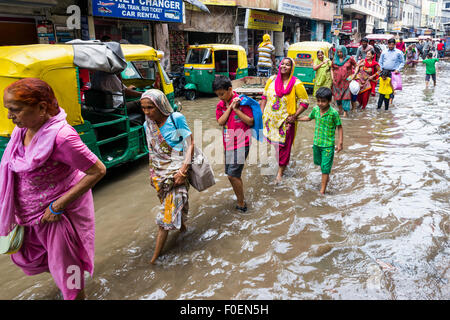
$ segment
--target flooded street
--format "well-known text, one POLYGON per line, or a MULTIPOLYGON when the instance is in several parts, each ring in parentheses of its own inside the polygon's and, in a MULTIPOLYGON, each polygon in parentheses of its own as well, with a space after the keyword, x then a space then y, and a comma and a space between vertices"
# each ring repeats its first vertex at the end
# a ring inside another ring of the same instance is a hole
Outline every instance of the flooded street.
MULTIPOLYGON (((403 72, 403 91, 397 93, 392 108, 376 110, 377 97, 372 97, 366 110, 353 112, 349 119, 343 118, 344 150, 336 155, 326 196, 319 195, 321 169, 313 165, 312 152, 314 122, 300 123, 285 179, 279 186, 273 183, 277 167, 275 159, 271 159, 270 175, 261 175, 262 164, 247 164, 242 174, 249 211, 243 215, 234 210, 235 198, 222 164, 213 164, 217 184, 201 194, 191 187, 187 233, 172 232, 155 267, 149 264, 155 245, 157 227, 154 221, 160 203, 149 183, 147 159, 112 170, 94 189, 96 216, 96 248, 94 277, 86 280, 87 299, 413 299, 450 299, 449 195, 450 123, 450 62, 439 62, 438 87, 425 90, 425 66, 403 72)), ((0 299, 62 299, 61 295, 49 274, 28 277, 5 256, 0 256, 0 299)), ((203 130, 219 128, 215 120, 215 108, 218 98, 203 97, 193 101, 181 100, 184 113, 192 130, 195 119, 202 120, 203 130)), ((209 144, 204 140, 203 149, 209 144)))

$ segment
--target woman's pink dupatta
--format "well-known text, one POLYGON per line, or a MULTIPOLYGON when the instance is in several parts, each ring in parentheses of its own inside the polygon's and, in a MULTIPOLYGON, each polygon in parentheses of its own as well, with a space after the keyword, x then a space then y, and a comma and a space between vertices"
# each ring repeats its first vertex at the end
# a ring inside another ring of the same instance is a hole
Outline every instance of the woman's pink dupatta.
POLYGON ((22 140, 26 132, 27 128, 21 128, 15 127, 12 133, 11 138, 4 152, 0 165, 0 236, 6 236, 17 224, 15 219, 14 180, 14 172, 30 172, 43 165, 49 158, 52 154, 56 137, 61 128, 67 124, 65 111, 60 107, 60 112, 48 120, 38 131, 34 136, 23 155, 19 155, 18 151, 18 147, 23 143, 22 140))
POLYGON ((275 80, 275 89, 276 95, 280 98, 290 93, 294 85, 297 78, 293 75, 295 67, 295 63, 293 59, 291 58, 286 58, 288 57, 284 58, 283 59, 289 59, 291 62, 291 67, 292 65, 291 71, 290 78, 286 88, 284 88, 281 73, 280 67, 281 65, 281 61, 280 63, 277 76, 275 80))

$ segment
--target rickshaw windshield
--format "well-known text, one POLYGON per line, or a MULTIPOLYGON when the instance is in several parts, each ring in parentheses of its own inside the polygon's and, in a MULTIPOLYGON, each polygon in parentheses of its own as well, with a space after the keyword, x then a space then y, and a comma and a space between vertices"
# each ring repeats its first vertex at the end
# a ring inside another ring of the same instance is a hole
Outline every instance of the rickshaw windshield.
POLYGON ((207 48, 197 48, 195 49, 190 49, 187 56, 186 60, 186 64, 211 64, 212 60, 211 49, 207 48))
POLYGON ((122 79, 126 80, 133 79, 138 79, 155 80, 155 76, 157 71, 156 68, 155 61, 143 60, 145 61, 137 61, 127 62, 127 66, 125 70, 121 72, 122 79))

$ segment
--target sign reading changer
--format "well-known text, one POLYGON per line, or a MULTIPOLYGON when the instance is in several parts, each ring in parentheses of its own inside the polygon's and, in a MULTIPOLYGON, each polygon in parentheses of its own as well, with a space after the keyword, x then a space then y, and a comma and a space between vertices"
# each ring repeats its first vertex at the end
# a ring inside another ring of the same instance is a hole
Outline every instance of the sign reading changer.
POLYGON ((182 0, 102 0, 93 0, 92 3, 94 16, 98 16, 118 18, 123 18, 160 21, 169 22, 183 22, 183 7, 182 0))

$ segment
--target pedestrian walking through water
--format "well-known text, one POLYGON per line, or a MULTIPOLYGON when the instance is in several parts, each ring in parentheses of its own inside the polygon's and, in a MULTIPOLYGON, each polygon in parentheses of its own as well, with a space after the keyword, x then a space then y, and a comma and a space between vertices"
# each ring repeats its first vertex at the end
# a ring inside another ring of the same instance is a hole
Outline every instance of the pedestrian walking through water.
POLYGON ((303 84, 300 80, 293 76, 295 64, 293 58, 284 58, 280 64, 277 76, 270 77, 266 84, 260 103, 263 114, 263 133, 267 141, 275 146, 278 160, 279 166, 276 178, 277 183, 281 182, 283 174, 289 162, 291 151, 295 136, 297 127, 296 121, 297 117, 307 109, 309 104, 308 96, 303 84))
POLYGON ((348 78, 353 74, 353 69, 356 65, 356 61, 352 57, 347 54, 347 50, 345 46, 342 45, 337 47, 336 53, 333 60, 332 67, 333 78, 332 92, 335 100, 341 113, 344 112, 344 116, 346 117, 351 107, 351 93, 349 87, 350 82, 348 78))
POLYGON ((316 72, 314 82, 314 87, 313 94, 315 97, 315 94, 320 87, 327 87, 331 89, 332 84, 332 80, 331 67, 332 63, 330 59, 326 57, 322 50, 317 50, 317 59, 315 59, 313 66, 314 71, 316 72))
POLYGON ((67 123, 64 109, 59 107, 52 88, 42 80, 31 78, 26 78, 13 83, 5 89, 4 105, 8 110, 8 117, 16 125, 2 158, 0 169, 0 234, 4 236, 17 224, 24 227, 23 243, 19 251, 11 255, 12 261, 28 275, 35 275, 49 271, 65 300, 84 299, 84 270, 93 275, 94 267, 94 243, 95 231, 94 206, 91 188, 106 174, 106 169, 102 162, 94 155, 82 141, 76 130, 67 123))
POLYGON ((188 170, 193 156, 194 144, 191 131, 187 124, 186 119, 180 112, 174 112, 167 98, 162 91, 155 89, 150 89, 141 96, 141 106, 147 120, 144 125, 149 152, 150 185, 155 189, 162 206, 156 217, 156 223, 158 227, 158 231, 155 250, 151 261, 153 265, 159 256, 163 248, 170 230, 186 231, 186 220, 189 208, 188 199, 189 183, 187 177, 188 170))
POLYGON ((343 148, 343 132, 342 123, 338 113, 330 104, 332 99, 332 93, 329 88, 323 87, 318 90, 316 96, 317 105, 312 110, 309 116, 304 116, 299 118, 299 121, 310 121, 315 118, 315 127, 313 145, 313 156, 314 164, 320 166, 322 174, 320 194, 325 194, 329 179, 333 162, 335 150, 335 133, 337 128, 338 136, 337 152, 340 152, 343 148))
POLYGON ((376 81, 381 69, 378 63, 374 57, 374 50, 371 50, 366 53, 366 59, 359 62, 352 77, 352 81, 354 79, 359 82, 360 86, 360 90, 357 99, 362 109, 365 109, 368 103, 374 84, 371 83, 376 81))
POLYGON ((223 127, 223 140, 225 160, 225 173, 229 180, 237 199, 236 209, 241 212, 247 212, 247 206, 245 202, 243 181, 241 177, 245 162, 248 156, 250 148, 252 134, 250 129, 254 123, 254 119, 252 110, 250 106, 240 105, 240 99, 238 94, 233 91, 232 82, 228 77, 222 75, 215 78, 213 85, 213 90, 220 99, 216 107, 216 119, 219 125, 223 127))

